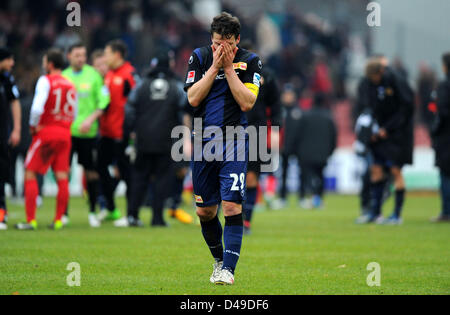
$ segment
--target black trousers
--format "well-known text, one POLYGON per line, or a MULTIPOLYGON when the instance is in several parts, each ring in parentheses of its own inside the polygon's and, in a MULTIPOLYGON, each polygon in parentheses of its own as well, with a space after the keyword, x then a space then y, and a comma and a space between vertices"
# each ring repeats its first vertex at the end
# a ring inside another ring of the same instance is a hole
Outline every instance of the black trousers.
POLYGON ((0 208, 6 210, 5 186, 5 185, 9 178, 10 172, 10 163, 9 150, 6 139, 2 138, 1 140, 0 138, 0 208))
POLYGON ((163 217, 163 210, 165 202, 171 192, 171 186, 174 175, 174 168, 173 161, 170 154, 155 154, 138 152, 135 162, 132 167, 132 177, 130 189, 130 196, 128 200, 128 216, 137 219, 139 216, 139 211, 145 200, 148 194, 148 188, 150 183, 152 183, 153 191, 152 205, 153 215, 152 224, 156 224, 164 222, 163 217))
MULTIPOLYGON (((281 184, 280 197, 284 200, 286 199, 287 195, 287 181, 289 162, 289 157, 291 157, 287 155, 283 155, 282 158, 282 173, 281 184)), ((308 181, 307 172, 306 172, 301 168, 299 176, 299 198, 301 199, 305 198, 307 190, 308 185, 308 181)))
POLYGON ((117 187, 118 180, 111 175, 109 170, 110 166, 117 166, 120 174, 120 180, 122 180, 126 183, 127 189, 126 195, 129 199, 131 165, 129 160, 125 153, 127 145, 125 141, 124 141, 103 137, 99 139, 98 154, 98 171, 100 179, 101 190, 106 202, 106 208, 110 211, 114 211, 116 208, 114 197, 115 191, 117 187))
POLYGON ((305 173, 306 179, 313 195, 317 195, 321 197, 323 196, 324 190, 325 180, 323 172, 326 166, 325 164, 317 163, 318 164, 310 163, 302 163, 301 165, 302 173, 305 173))

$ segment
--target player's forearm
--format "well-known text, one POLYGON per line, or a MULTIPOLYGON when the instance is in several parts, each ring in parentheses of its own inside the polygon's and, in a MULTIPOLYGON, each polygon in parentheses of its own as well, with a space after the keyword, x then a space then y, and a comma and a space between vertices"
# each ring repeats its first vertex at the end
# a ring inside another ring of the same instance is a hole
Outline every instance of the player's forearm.
POLYGON ((14 124, 13 128, 15 132, 19 132, 20 134, 21 128, 21 106, 19 101, 18 100, 14 100, 11 104, 11 110, 13 118, 13 124, 14 124))
POLYGON ((247 112, 252 109, 258 97, 244 85, 237 75, 233 68, 225 69, 225 73, 227 81, 233 96, 235 100, 238 104, 243 112, 247 112))
POLYGON ((206 97, 210 91, 219 71, 212 67, 206 72, 205 76, 191 87, 189 89, 187 93, 189 103, 194 107, 198 107, 201 103, 206 97))
POLYGON ((103 115, 104 111, 102 110, 96 110, 90 117, 90 119, 94 122, 96 121, 103 115))

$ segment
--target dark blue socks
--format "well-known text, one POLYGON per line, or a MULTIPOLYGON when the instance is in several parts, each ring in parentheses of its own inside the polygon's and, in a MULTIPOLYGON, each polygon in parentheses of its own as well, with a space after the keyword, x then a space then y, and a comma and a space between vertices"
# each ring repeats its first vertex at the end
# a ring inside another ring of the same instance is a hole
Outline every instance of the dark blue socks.
POLYGON ((381 213, 382 201, 385 181, 378 181, 380 182, 372 183, 371 186, 371 212, 372 218, 374 218, 378 217, 381 213))
POLYGON ((251 221, 254 208, 256 203, 257 193, 257 189, 255 188, 247 188, 247 194, 246 192, 247 197, 246 201, 243 207, 244 217, 245 222, 249 225, 251 221))
POLYGON ((396 218, 400 218, 403 207, 405 196, 405 189, 401 189, 403 190, 396 190, 395 195, 395 205, 394 214, 396 218))
POLYGON ((224 242, 225 246, 223 268, 228 270, 234 274, 235 269, 240 256, 243 234, 243 218, 242 214, 233 216, 225 217, 224 242))
POLYGON ((224 254, 222 240, 222 228, 221 224, 217 215, 213 220, 206 222, 201 222, 202 233, 206 242, 210 249, 212 255, 216 261, 223 261, 224 257, 224 254))

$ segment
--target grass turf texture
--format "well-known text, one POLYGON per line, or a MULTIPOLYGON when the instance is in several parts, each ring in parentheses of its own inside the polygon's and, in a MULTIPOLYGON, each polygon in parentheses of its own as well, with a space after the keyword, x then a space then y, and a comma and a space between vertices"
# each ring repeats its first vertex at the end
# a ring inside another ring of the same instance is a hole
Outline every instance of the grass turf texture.
MULTIPOLYGON (((54 198, 45 198, 45 206, 38 211, 39 232, 14 231, 11 227, 24 217, 23 207, 10 205, 10 230, 0 233, 0 294, 201 294, 205 295, 222 294, 232 295, 253 294, 450 294, 450 226, 446 224, 431 224, 428 219, 437 213, 440 203, 437 196, 420 196, 408 195, 405 208, 405 224, 399 227, 387 226, 358 226, 353 223, 358 211, 358 198, 350 196, 329 196, 326 200, 326 211, 308 211, 296 209, 296 199, 292 199, 287 210, 259 212, 255 214, 253 234, 245 238, 236 276, 236 285, 229 287, 215 286, 209 283, 213 263, 198 226, 187 226, 170 219, 171 228, 116 229, 109 223, 96 230, 88 227, 85 200, 76 197, 71 200, 71 227, 57 232, 46 230, 54 214, 54 198), (381 266, 381 287, 369 287, 365 281, 370 272, 365 269, 369 262, 378 262, 381 266), (65 281, 70 272, 65 269, 70 262, 78 262, 81 266, 81 287, 68 287, 65 281)), ((145 210, 142 217, 147 224, 151 215, 145 210)), ((125 209, 125 200, 119 199, 119 207, 125 209)), ((385 211, 392 209, 392 201, 386 204, 385 211)))

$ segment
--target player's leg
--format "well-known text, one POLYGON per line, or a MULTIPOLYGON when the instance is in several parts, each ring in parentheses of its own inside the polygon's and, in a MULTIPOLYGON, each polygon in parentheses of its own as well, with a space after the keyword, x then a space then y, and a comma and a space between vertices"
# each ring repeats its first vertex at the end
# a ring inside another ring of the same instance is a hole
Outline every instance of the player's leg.
MULTIPOLYGON (((5 185, 4 181, 0 178, 0 230, 6 230, 7 228, 7 216, 5 192, 5 185)), ((1 178, 1 173, 0 176, 1 178)))
POLYGON ((110 173, 109 168, 113 162, 115 152, 114 145, 114 140, 108 138, 102 137, 99 142, 98 161, 98 171, 100 179, 101 190, 105 199, 106 207, 107 211, 100 213, 100 220, 107 219, 109 215, 115 211, 115 204, 113 196, 115 187, 115 182, 110 173))
POLYGON ((322 208, 323 206, 323 201, 324 183, 325 181, 323 172, 325 167, 324 165, 318 164, 313 166, 314 177, 313 180, 313 190, 314 188, 312 204, 313 203, 313 208, 322 208))
POLYGON ((79 143, 78 155, 79 157, 79 163, 83 166, 86 182, 89 204, 89 223, 91 227, 96 228, 101 227, 101 221, 97 218, 96 213, 96 208, 98 196, 99 184, 99 175, 97 171, 96 155, 97 147, 97 139, 76 139, 79 143))
POLYGON ((383 168, 380 164, 376 164, 371 167, 371 209, 370 220, 371 222, 375 220, 381 216, 381 212, 383 195, 385 185, 383 168))
POLYGON ((196 213, 200 221, 202 234, 215 262, 213 266, 213 272, 210 278, 210 282, 214 283, 221 272, 223 264, 223 243, 222 241, 223 229, 218 217, 218 206, 220 202, 220 191, 218 171, 216 162, 196 161, 192 161, 192 172, 193 186, 196 204, 196 213))
POLYGON ((20 223, 16 225, 16 228, 20 230, 33 230, 37 229, 36 215, 37 199, 39 192, 39 188, 37 178, 38 173, 42 175, 46 173, 51 163, 50 156, 53 154, 52 147, 41 138, 36 136, 33 140, 26 157, 25 162, 25 175, 24 179, 25 183, 25 207, 27 223, 20 223))
POLYGON ((7 213, 5 191, 5 183, 7 178, 8 170, 8 155, 7 146, 6 142, 0 139, 0 230, 7 230, 6 219, 7 213))
POLYGON ((56 230, 63 228, 62 219, 68 204, 70 195, 69 192, 69 176, 70 166, 71 142, 71 138, 66 139, 60 139, 54 143, 54 152, 52 164, 52 168, 57 182, 58 187, 58 191, 56 203, 56 211, 54 221, 50 228, 56 230))
POLYGON ((391 173, 394 179, 395 195, 395 205, 393 215, 387 220, 387 224, 402 224, 401 218, 405 197, 406 187, 405 183, 404 178, 401 171, 401 167, 393 166, 391 169, 391 173))
POLYGON ((149 161, 148 156, 138 151, 136 159, 132 166, 131 183, 129 188, 129 196, 127 199, 127 218, 123 218, 115 222, 115 227, 140 227, 142 224, 139 219, 139 210, 143 203, 148 191, 148 187, 150 179, 151 163, 153 161, 149 161))
POLYGON ((175 173, 172 180, 173 182, 171 195, 169 207, 169 213, 171 217, 175 218, 181 222, 187 224, 192 224, 193 220, 192 216, 179 207, 181 203, 184 184, 184 180, 189 170, 189 167, 183 167, 178 164, 176 167, 175 173))
POLYGON ((62 218, 64 214, 68 204, 70 195, 69 190, 69 173, 64 171, 55 171, 55 177, 57 182, 58 188, 58 192, 56 202, 56 210, 55 217, 53 223, 50 227, 51 229, 58 230, 63 227, 62 218))
POLYGON ((254 208, 256 203, 258 182, 259 177, 257 171, 248 171, 247 176, 247 181, 246 200, 243 206, 244 220, 244 234, 250 234, 251 224, 251 220, 252 222, 254 208))
POLYGON ((99 176, 97 171, 95 159, 96 147, 96 139, 76 139, 79 143, 78 156, 78 161, 83 167, 85 174, 87 185, 87 191, 89 199, 89 209, 91 214, 94 214, 96 211, 96 206, 98 194, 99 176))
POLYGON ((242 150, 245 150, 245 157, 248 157, 248 142, 243 146, 238 140, 235 146, 238 157, 236 161, 228 159, 222 163, 220 174, 220 178, 222 205, 225 218, 224 237, 224 256, 223 271, 219 279, 215 284, 233 284, 236 266, 240 256, 243 234, 243 224, 242 205, 245 201, 247 165, 247 161, 239 161, 239 157, 242 150))
POLYGON ((152 172, 156 181, 154 181, 154 192, 155 194, 152 203, 153 216, 151 225, 155 227, 166 227, 167 225, 164 220, 163 213, 164 206, 166 201, 170 194, 170 183, 174 176, 174 164, 170 156, 171 155, 160 154, 156 155, 153 155, 153 168, 152 172))
POLYGON ((282 170, 281 183, 280 196, 281 200, 285 203, 287 198, 287 174, 289 162, 289 156, 285 154, 283 154, 281 162, 282 170))

